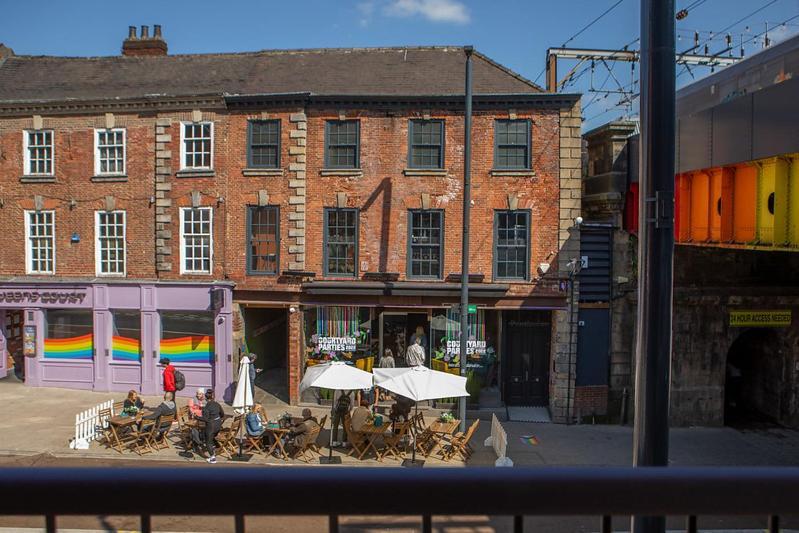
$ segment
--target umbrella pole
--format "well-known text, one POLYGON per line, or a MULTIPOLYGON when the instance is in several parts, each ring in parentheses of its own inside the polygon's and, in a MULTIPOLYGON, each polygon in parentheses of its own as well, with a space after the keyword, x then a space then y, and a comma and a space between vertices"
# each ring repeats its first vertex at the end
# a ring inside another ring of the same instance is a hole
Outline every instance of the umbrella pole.
POLYGON ((333 418, 336 405, 335 399, 337 390, 334 389, 331 408, 331 414, 330 421, 331 427, 329 435, 329 449, 328 458, 320 457, 320 464, 340 464, 341 462, 339 457, 334 458, 332 452, 333 444, 333 418))
MULTIPOLYGON (((411 432, 413 437, 412 448, 412 458, 410 462, 406 459, 402 462, 402 466, 409 467, 420 467, 424 465, 424 461, 416 462, 416 436, 417 436, 416 432, 415 423, 412 423, 411 428, 411 432)), ((418 401, 415 404, 415 413, 414 420, 418 413, 418 401)))

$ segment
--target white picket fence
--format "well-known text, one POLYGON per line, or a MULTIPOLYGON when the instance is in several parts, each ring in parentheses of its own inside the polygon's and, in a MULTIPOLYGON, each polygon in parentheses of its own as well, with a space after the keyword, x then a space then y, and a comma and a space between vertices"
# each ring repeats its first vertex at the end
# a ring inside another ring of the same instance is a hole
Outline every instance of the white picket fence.
POLYGON ((485 446, 492 447, 498 458, 495 462, 495 466, 513 466, 513 463, 511 459, 507 457, 507 453, 508 439, 507 434, 495 414, 492 415, 491 434, 484 442, 485 446))
POLYGON ((75 438, 69 442, 70 449, 88 449, 91 441, 95 440, 100 436, 102 429, 107 424, 107 417, 100 417, 100 411, 103 409, 111 409, 113 415, 113 407, 114 401, 111 399, 84 411, 76 415, 75 424, 75 438))

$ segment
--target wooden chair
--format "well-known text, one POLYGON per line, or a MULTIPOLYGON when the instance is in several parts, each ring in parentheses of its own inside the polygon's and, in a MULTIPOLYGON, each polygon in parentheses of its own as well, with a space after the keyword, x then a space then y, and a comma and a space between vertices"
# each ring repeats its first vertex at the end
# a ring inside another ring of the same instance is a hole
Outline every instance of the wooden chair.
POLYGON ((139 430, 137 426, 131 426, 130 432, 131 434, 131 439, 130 448, 141 456, 146 453, 150 453, 155 451, 151 443, 156 437, 158 430, 157 420, 153 423, 139 430))
POLYGON ((119 415, 122 413, 124 406, 124 401, 113 402, 113 414, 114 416, 119 415))
POLYGON ((322 455, 321 448, 319 441, 321 434, 321 430, 324 429, 327 419, 327 415, 325 415, 319 423, 320 431, 315 440, 309 444, 309 447, 315 452, 322 455))
POLYGON ((243 416, 240 415, 235 417, 230 427, 223 427, 216 436, 216 441, 219 446, 220 454, 230 459, 238 450, 237 438, 243 421, 243 416))
POLYGON ((153 449, 171 449, 171 444, 168 439, 168 435, 175 421, 176 417, 175 415, 166 415, 159 418, 156 422, 157 429, 150 443, 153 449))
POLYGON ((365 453, 365 448, 367 444, 367 437, 364 435, 353 430, 352 425, 352 421, 349 414, 344 417, 343 424, 347 439, 351 446, 348 456, 356 453, 360 459, 365 453))
POLYGON ((185 450, 191 450, 193 446, 192 443, 192 439, 191 426, 189 425, 190 415, 190 410, 188 405, 181 407, 177 410, 177 415, 178 431, 177 429, 178 444, 185 450))
POLYGON ((417 451, 426 457, 431 453, 436 444, 435 433, 428 427, 424 427, 420 433, 418 429, 416 429, 414 447, 415 445, 417 451))
POLYGON ((382 458, 390 454, 395 458, 402 461, 404 452, 400 450, 400 447, 410 432, 412 425, 412 421, 406 421, 404 422, 398 421, 393 423, 392 432, 384 435, 383 440, 385 447, 383 451, 378 456, 378 461, 382 461, 382 458))
POLYGON ((107 448, 111 448, 113 443, 113 435, 108 419, 113 415, 112 408, 99 409, 98 416, 98 421, 97 428, 101 434, 101 438, 98 440, 99 444, 106 446, 107 448))
POLYGON ((469 444, 479 425, 479 420, 475 420, 470 426, 465 434, 463 433, 458 433, 453 436, 448 446, 445 447, 440 453, 443 461, 447 462, 456 455, 459 455, 464 462, 468 460, 473 452, 473 450, 469 444))
POLYGON ((321 432, 321 426, 317 425, 309 433, 305 435, 304 443, 302 446, 296 447, 291 456, 292 459, 299 459, 304 462, 309 463, 312 457, 311 453, 321 432))

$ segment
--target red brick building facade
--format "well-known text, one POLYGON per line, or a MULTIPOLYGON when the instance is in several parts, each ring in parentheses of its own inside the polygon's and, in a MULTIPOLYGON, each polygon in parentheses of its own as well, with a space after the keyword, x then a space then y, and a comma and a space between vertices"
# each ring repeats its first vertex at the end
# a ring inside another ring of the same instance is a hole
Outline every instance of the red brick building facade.
MULTIPOLYGON (((155 38, 128 38, 123 56, 86 59, 5 55, 0 62, 0 273, 4 288, 83 285, 92 295, 94 348, 100 347, 98 328, 112 328, 114 359, 119 329, 113 299, 103 304, 104 287, 135 285, 143 296, 149 286, 164 295, 148 307, 140 300, 141 321, 139 366, 133 358, 125 363, 155 380, 145 361, 169 354, 170 330, 189 334, 195 345, 177 358, 190 370, 206 363, 211 373, 197 372, 195 383, 227 387, 242 349, 259 355, 259 387, 285 401, 301 401, 297 386, 306 367, 331 357, 349 359, 368 369, 389 351, 400 365, 417 332, 422 337, 428 365, 455 372, 456 359, 446 343, 455 339, 461 258, 464 117, 462 87, 466 55, 461 48, 418 48, 282 51, 219 55, 168 56, 159 29, 155 38), (34 234, 42 212, 54 212, 54 272, 36 272, 34 256, 42 242, 34 234), (98 235, 101 213, 125 212, 125 246, 108 251, 98 235), (97 173, 111 143, 124 144, 124 171, 97 173), (222 294, 184 308, 181 286, 222 294), (185 331, 193 318, 169 315, 175 310, 208 315, 207 331, 185 331), (124 272, 104 272, 99 263, 116 253, 124 256, 124 272), (209 360, 197 360, 196 347, 211 339, 209 360), (109 134, 124 130, 124 143, 109 134)), ((489 406, 503 403, 548 405, 555 419, 564 419, 573 384, 573 343, 568 312, 568 262, 579 249, 579 232, 572 223, 580 208, 580 110, 577 96, 543 93, 536 85, 475 52, 470 263, 470 297, 475 306, 469 334, 475 346, 468 365, 473 400, 489 406)), ((14 308, 36 310, 43 354, 27 358, 26 368, 34 375, 60 334, 47 316, 59 313, 27 302, 14 302, 14 308)), ((94 388, 114 388, 116 369, 98 363, 93 353, 94 388), (98 387, 97 376, 110 370, 109 377, 98 387)))

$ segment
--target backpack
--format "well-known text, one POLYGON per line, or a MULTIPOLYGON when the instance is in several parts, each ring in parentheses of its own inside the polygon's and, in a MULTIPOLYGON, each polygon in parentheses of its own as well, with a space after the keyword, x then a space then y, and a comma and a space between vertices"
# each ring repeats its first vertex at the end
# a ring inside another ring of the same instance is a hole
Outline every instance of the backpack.
POLYGON ((260 416, 256 413, 248 413, 245 419, 246 429, 249 435, 259 435, 264 432, 264 428, 260 416))
POLYGON ((351 397, 349 393, 342 393, 342 395, 338 398, 336 408, 336 413, 341 416, 343 416, 349 412, 351 403, 351 397))
POLYGON ((176 370, 174 371, 175 385, 176 391, 180 391, 184 389, 186 384, 185 376, 180 371, 176 370))

